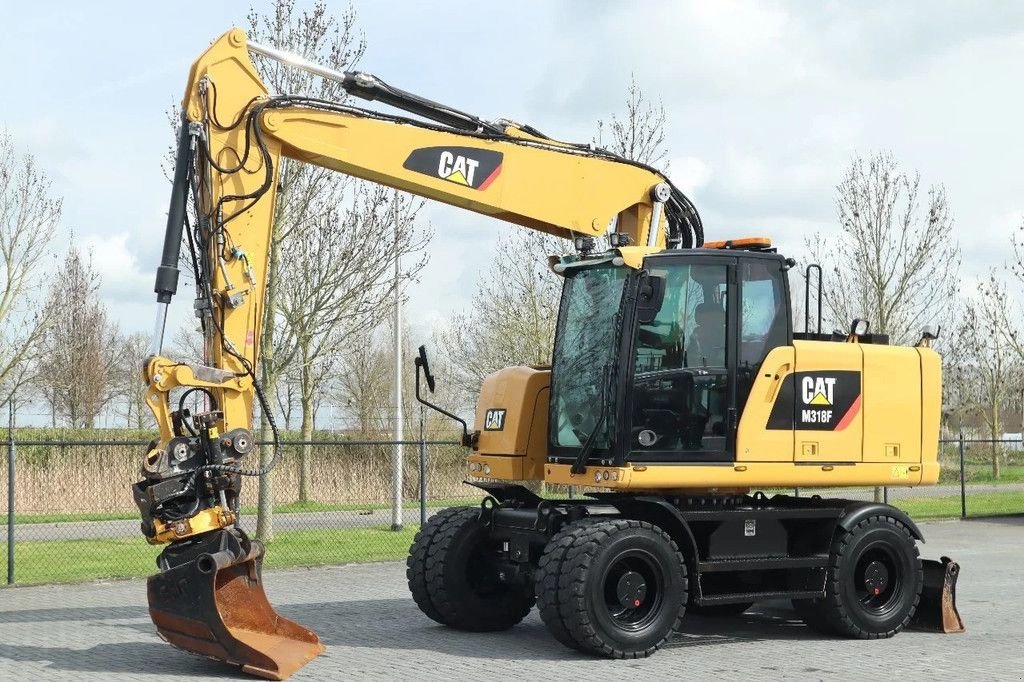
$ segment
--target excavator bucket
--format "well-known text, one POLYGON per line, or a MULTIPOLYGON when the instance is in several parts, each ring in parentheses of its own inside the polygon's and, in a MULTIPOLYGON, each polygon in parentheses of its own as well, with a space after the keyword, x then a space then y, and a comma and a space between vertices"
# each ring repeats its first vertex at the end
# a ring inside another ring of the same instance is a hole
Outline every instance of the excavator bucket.
POLYGON ((956 606, 956 585, 959 573, 959 565, 947 557, 942 557, 941 561, 927 560, 922 561, 924 576, 923 586, 919 603, 912 625, 915 629, 949 633, 963 632, 965 628, 956 606))
POLYGON ((277 614, 268 601, 263 588, 261 573, 264 550, 262 543, 249 540, 241 530, 220 529, 168 547, 157 561, 162 571, 148 579, 149 612, 160 636, 171 645, 191 653, 240 666, 244 672, 266 679, 282 681, 325 650, 315 633, 277 614))

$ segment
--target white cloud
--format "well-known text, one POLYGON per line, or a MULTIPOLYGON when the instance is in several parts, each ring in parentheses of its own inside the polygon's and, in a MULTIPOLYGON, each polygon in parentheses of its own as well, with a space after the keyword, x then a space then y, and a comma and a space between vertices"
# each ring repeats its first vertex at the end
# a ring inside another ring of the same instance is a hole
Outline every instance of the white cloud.
POLYGON ((686 156, 679 158, 672 159, 669 166, 669 176, 673 183, 692 198, 698 195, 700 190, 707 184, 711 176, 711 168, 701 159, 694 156, 686 156))

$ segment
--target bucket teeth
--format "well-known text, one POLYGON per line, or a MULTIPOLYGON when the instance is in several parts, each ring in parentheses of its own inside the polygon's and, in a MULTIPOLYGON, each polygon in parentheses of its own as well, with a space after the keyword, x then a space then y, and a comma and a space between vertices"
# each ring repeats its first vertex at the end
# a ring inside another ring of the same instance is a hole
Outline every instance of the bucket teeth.
POLYGON ((960 570, 959 565, 948 557, 942 557, 940 561, 928 560, 922 561, 924 580, 919 604, 912 625, 916 629, 948 633, 958 633, 966 630, 956 606, 956 586, 960 570))
POLYGON ((162 638, 174 646, 188 652, 242 667, 244 672, 267 679, 282 681, 325 650, 315 633, 277 614, 268 601, 263 588, 261 571, 264 548, 258 541, 250 541, 242 531, 235 529, 220 529, 168 547, 158 560, 162 572, 148 578, 147 585, 150 616, 162 638))

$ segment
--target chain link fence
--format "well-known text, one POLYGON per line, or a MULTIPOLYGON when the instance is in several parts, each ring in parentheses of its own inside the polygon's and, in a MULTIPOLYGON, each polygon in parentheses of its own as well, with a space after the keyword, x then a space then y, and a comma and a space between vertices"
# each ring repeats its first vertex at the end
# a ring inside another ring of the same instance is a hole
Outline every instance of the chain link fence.
MULTIPOLYGON (((285 441, 279 465, 269 477, 273 513, 264 518, 263 537, 268 546, 267 567, 303 566, 403 559, 421 521, 445 506, 479 504, 482 494, 465 484, 465 450, 448 434, 433 434, 403 442, 401 508, 394 508, 394 440, 349 440, 341 436, 308 441, 285 441)), ((28 584, 150 575, 161 547, 147 546, 140 533, 138 514, 129 493, 148 443, 140 440, 60 440, 19 437, 19 430, 8 430, 0 477, 6 524, 0 534, 0 565, 6 566, 8 583, 28 584)), ((907 511, 914 520, 1024 514, 1024 451, 1019 440, 980 440, 961 438, 940 441, 942 472, 939 485, 907 488, 796 489, 794 494, 883 500, 907 511)), ((255 536, 259 480, 245 479, 242 496, 242 528, 255 536)), ((575 491, 549 490, 549 494, 571 494, 575 491)))
MULTIPOLYGON (((284 441, 278 467, 268 476, 272 513, 263 516, 260 536, 268 547, 266 567, 307 566, 403 558, 422 520, 443 506, 478 504, 483 494, 464 484, 465 451, 450 434, 428 434, 417 440, 401 441, 355 439, 338 436, 309 441, 284 441), (403 446, 401 508, 394 509, 394 458, 396 446, 403 446)), ((137 480, 148 440, 37 440, 10 429, 3 448, 1 511, 8 521, 0 532, 0 565, 6 566, 8 585, 140 576, 155 573, 155 560, 162 547, 147 545, 142 537, 138 512, 131 498, 130 487, 137 480)), ((256 537, 259 479, 244 478, 241 499, 243 529, 256 537)))

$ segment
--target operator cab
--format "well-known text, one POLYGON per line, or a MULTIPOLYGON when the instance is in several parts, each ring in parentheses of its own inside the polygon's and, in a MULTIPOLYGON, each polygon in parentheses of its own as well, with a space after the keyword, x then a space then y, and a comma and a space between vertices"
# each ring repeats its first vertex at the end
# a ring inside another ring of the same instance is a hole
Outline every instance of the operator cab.
POLYGON ((552 373, 549 461, 564 463, 577 461, 582 448, 587 450, 585 460, 607 464, 655 462, 733 462, 738 419, 760 366, 770 350, 793 342, 785 261, 765 240, 713 243, 699 249, 668 250, 646 257, 640 273, 624 267, 598 266, 567 273, 552 373), (653 290, 658 298, 644 315, 644 294, 653 290), (622 291, 622 301, 614 299, 618 290, 622 291))

